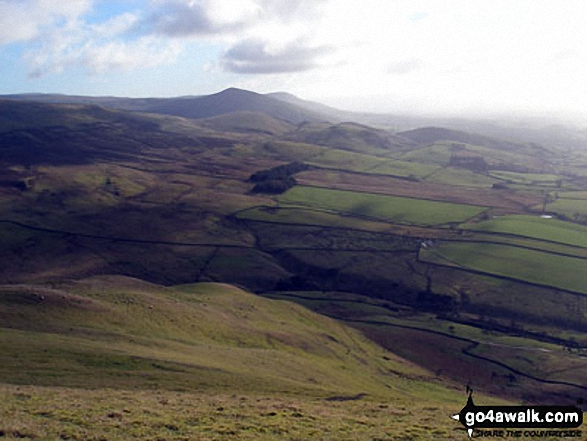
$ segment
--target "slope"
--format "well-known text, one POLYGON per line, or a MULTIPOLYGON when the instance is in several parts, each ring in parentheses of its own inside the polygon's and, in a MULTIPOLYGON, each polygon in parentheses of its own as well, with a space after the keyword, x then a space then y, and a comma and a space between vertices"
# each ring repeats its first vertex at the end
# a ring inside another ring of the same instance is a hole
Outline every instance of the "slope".
POLYGON ((126 388, 131 387, 197 390, 206 389, 303 392, 320 395, 337 393, 386 395, 389 388, 397 393, 411 384, 411 378, 424 372, 377 347, 358 334, 333 320, 322 317, 294 304, 264 299, 228 285, 216 284, 198 284, 167 288, 123 277, 96 277, 53 287, 25 285, 5 285, 0 287, 1 359, 0 368, 3 381, 25 384, 126 388))
POLYGON ((474 133, 467 132, 438 127, 425 127, 398 133, 398 135, 412 140, 420 144, 432 144, 438 141, 450 141, 481 146, 496 150, 502 150, 535 156, 546 155, 552 154, 549 150, 536 144, 525 144, 491 137, 474 133))
POLYGON ((188 120, 157 115, 140 114, 92 105, 70 104, 54 104, 0 100, 0 162, 8 165, 67 164, 79 164, 95 162, 99 160, 135 160, 145 153, 164 152, 170 159, 177 153, 177 149, 197 151, 205 145, 228 145, 234 138, 196 125, 188 120))
POLYGON ((51 286, 7 285, 0 287, 0 386, 3 396, 0 412, 11 417, 0 419, 0 432, 7 437, 49 439, 118 439, 201 439, 287 439, 312 438, 321 433, 321 439, 333 439, 345 434, 363 439, 411 431, 421 439, 431 439, 440 434, 446 436, 458 426, 446 418, 447 412, 461 408, 460 395, 435 382, 433 376, 373 344, 356 331, 289 302, 264 299, 225 284, 199 284, 167 288, 123 277, 99 277, 51 286), (430 419, 437 423, 436 434, 430 432, 430 419))
POLYGON ((197 120, 198 125, 218 131, 249 133, 263 135, 281 135, 293 129, 293 125, 285 121, 277 119, 265 113, 248 111, 239 111, 197 120))
POLYGON ((411 139, 395 135, 390 132, 351 122, 345 122, 336 124, 324 123, 314 123, 302 124, 294 131, 288 134, 283 138, 289 141, 301 142, 309 144, 331 147, 338 149, 370 154, 378 156, 384 156, 408 150, 417 145, 411 139))
POLYGON ((192 119, 206 118, 239 111, 260 112, 268 114, 275 118, 296 124, 306 121, 319 121, 329 119, 318 112, 308 109, 264 95, 249 91, 235 88, 230 88, 210 95, 164 98, 128 98, 106 97, 91 97, 60 95, 45 95, 41 94, 23 95, 8 95, 0 97, 6 99, 31 101, 49 103, 90 104, 104 106, 116 109, 179 116, 192 119))

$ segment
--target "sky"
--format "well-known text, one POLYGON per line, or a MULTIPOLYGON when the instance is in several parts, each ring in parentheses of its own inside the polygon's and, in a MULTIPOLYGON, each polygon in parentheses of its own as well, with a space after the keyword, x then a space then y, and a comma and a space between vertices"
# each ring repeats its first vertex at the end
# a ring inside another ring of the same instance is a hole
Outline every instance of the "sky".
POLYGON ((349 110, 456 115, 529 114, 587 120, 587 31, 584 21, 587 5, 581 0, 139 0, 0 0, 0 94, 23 93, 56 93, 99 96, 154 97, 211 94, 232 86, 263 93, 282 91, 349 110))

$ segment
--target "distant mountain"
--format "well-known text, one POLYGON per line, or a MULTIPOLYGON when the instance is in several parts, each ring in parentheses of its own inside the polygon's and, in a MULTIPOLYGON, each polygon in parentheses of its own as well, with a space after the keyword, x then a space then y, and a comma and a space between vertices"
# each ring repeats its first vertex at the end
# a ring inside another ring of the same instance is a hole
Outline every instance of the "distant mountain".
POLYGON ((178 125, 188 120, 157 115, 134 113, 92 105, 70 104, 54 104, 5 100, 0 100, 0 164, 36 165, 41 164, 80 164, 89 163, 99 160, 122 160, 136 157, 144 151, 164 150, 169 151, 175 148, 187 148, 196 150, 205 145, 213 145, 230 142, 200 127, 193 125, 190 130, 167 130, 164 126, 178 125))
POLYGON ((425 127, 417 129, 396 133, 399 136, 410 139, 420 144, 432 144, 439 141, 452 141, 459 143, 481 146, 493 149, 518 152, 532 155, 541 154, 549 154, 548 150, 536 144, 528 144, 518 143, 479 134, 437 127, 425 127))
POLYGON ((327 116, 292 103, 253 92, 234 88, 230 88, 216 94, 200 96, 190 96, 171 98, 127 98, 105 97, 93 97, 33 94, 0 96, 0 98, 15 100, 21 100, 51 103, 92 104, 123 110, 127 110, 178 116, 193 119, 207 118, 234 112, 261 112, 279 120, 294 124, 328 120, 327 116))
POLYGON ((397 136, 390 132, 385 130, 372 128, 361 124, 349 122, 335 124, 325 123, 309 123, 300 125, 296 131, 291 132, 286 135, 287 140, 331 147, 339 149, 364 153, 369 153, 377 155, 391 151, 406 151, 416 146, 417 143, 406 137, 397 136))
POLYGON ((273 93, 265 94, 265 96, 298 106, 311 111, 327 116, 329 120, 334 121, 341 122, 346 120, 351 121, 357 121, 354 113, 341 110, 316 102, 302 99, 292 94, 285 92, 277 92, 273 93))
POLYGON ((479 118, 475 119, 360 112, 342 110, 312 101, 301 99, 289 93, 281 92, 262 94, 235 88, 231 88, 211 95, 185 96, 170 98, 135 98, 78 96, 54 94, 25 94, 0 96, 1 99, 50 103, 89 104, 129 111, 154 113, 178 116, 193 119, 207 118, 234 112, 254 112, 263 113, 279 120, 295 125, 305 122, 329 121, 333 123, 354 122, 370 126, 404 133, 420 128, 442 127, 459 132, 475 133, 494 138, 511 141, 515 143, 532 143, 561 148, 587 148, 587 131, 579 127, 543 118, 479 118))
MULTIPOLYGON (((1 95, 0 99, 22 101, 29 101, 50 104, 67 104, 90 105, 94 105, 112 108, 121 110, 138 111, 142 111, 154 105, 159 98, 135 98, 113 97, 109 96, 103 97, 86 96, 55 94, 13 94, 11 95, 1 95)), ((183 99, 181 97, 176 99, 183 99)))
POLYGON ((239 111, 249 111, 266 113, 274 118, 297 124, 308 121, 318 121, 325 120, 324 116, 300 107, 257 93, 234 88, 230 88, 216 94, 192 98, 176 99, 162 99, 145 109, 149 112, 166 114, 195 119, 204 118, 239 111))
POLYGON ((281 135, 294 129, 296 126, 283 120, 276 119, 271 116, 261 112, 243 111, 237 111, 207 118, 197 120, 198 125, 218 131, 256 134, 267 135, 281 135))

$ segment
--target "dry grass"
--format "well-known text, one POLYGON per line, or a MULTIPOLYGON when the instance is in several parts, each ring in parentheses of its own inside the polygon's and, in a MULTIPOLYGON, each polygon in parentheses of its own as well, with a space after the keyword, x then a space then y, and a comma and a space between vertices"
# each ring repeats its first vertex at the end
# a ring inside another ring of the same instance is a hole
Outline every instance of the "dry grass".
POLYGON ((321 399, 299 396, 243 394, 236 391, 232 394, 186 393, 164 391, 86 390, 82 389, 0 385, 3 400, 0 404, 0 433, 4 433, 3 439, 57 440, 106 440, 110 441, 136 439, 145 440, 310 440, 429 440, 466 439, 461 427, 449 418, 450 414, 458 411, 462 406, 460 402, 440 403, 434 400, 417 402, 404 399, 388 400, 372 399, 368 397, 335 397, 321 399))

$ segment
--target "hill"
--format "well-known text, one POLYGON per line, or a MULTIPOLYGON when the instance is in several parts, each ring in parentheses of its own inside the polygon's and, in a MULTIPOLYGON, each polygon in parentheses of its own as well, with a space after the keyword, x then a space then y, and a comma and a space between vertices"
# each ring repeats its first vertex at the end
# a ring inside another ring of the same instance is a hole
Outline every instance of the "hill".
POLYGON ((499 140, 429 128, 403 136, 353 122, 292 124, 263 113, 240 111, 197 120, 174 116, 134 112, 83 104, 53 104, 4 100, 0 104, 0 282, 7 284, 61 284, 94 276, 121 275, 167 286, 205 282, 231 283, 263 296, 290 299, 353 325, 396 354, 426 368, 442 380, 469 381, 476 389, 511 398, 529 400, 574 398, 587 376, 580 357, 585 350, 584 277, 565 277, 565 269, 584 267, 587 248, 575 239, 578 223, 585 222, 586 156, 579 151, 553 157, 528 144, 511 150, 499 140), (267 185, 284 192, 278 194, 254 192, 259 175, 278 180, 267 185))
POLYGON ((207 118, 234 112, 260 112, 293 124, 297 124, 307 121, 321 121, 327 119, 324 115, 291 103, 253 92, 235 88, 230 88, 214 94, 199 96, 190 96, 171 98, 128 98, 106 97, 85 97, 79 96, 34 94, 30 95, 7 95, 0 97, 6 99, 51 103, 72 104, 93 104, 123 110, 178 116, 193 119, 207 118))
POLYGON ((279 120, 263 112, 240 111, 220 115, 213 117, 200 119, 197 121, 198 125, 218 131, 233 132, 250 133, 264 135, 281 135, 292 130, 295 126, 283 120, 279 120))
POLYGON ((413 141, 406 137, 399 136, 395 135, 388 131, 374 128, 353 122, 344 122, 335 124, 325 123, 308 123, 300 125, 296 130, 286 135, 284 139, 311 144, 330 147, 343 150, 379 155, 399 152, 408 150, 416 145, 413 141))
POLYGON ((323 115, 330 121, 334 122, 338 122, 356 120, 354 116, 358 115, 351 112, 342 111, 333 107, 329 106, 313 101, 302 99, 290 93, 284 92, 276 92, 265 94, 265 96, 289 103, 323 115))
POLYGON ((4 398, 0 409, 11 412, 11 418, 0 421, 0 431, 9 436, 38 438, 104 436, 119 440, 139 433, 141 437, 168 436, 228 436, 233 439, 293 439, 320 430, 329 430, 335 436, 347 430, 364 436, 413 430, 430 440, 432 435, 419 423, 426 406, 431 408, 424 416, 438 421, 437 433, 448 434, 454 427, 438 407, 441 397, 458 411, 460 395, 434 383, 432 376, 368 341, 356 331, 290 302, 264 299, 228 285, 206 283, 166 288, 124 277, 99 277, 54 285, 0 285, 0 369, 4 398), (389 413, 401 411, 406 422, 389 428, 385 423, 389 413), (351 421, 330 420, 333 410, 351 421), (356 419, 369 418, 369 425, 353 427, 356 419), (416 399, 420 404, 407 410, 406 405, 416 399), (149 402, 155 402, 146 415, 144 410, 149 402), (16 388, 6 384, 27 385, 16 388))
POLYGON ((425 127, 397 133, 399 135, 411 139, 420 144, 432 144, 439 141, 451 141, 468 144, 484 146, 490 148, 516 150, 520 145, 509 141, 499 140, 485 136, 461 131, 437 127, 425 127))
POLYGON ((2 377, 4 381, 24 384, 126 388, 133 384, 140 388, 149 388, 149 377, 158 375, 163 387, 168 389, 201 390, 207 389, 305 392, 319 395, 370 393, 387 395, 387 389, 398 390, 398 384, 422 374, 415 367, 388 353, 336 321, 320 316, 292 303, 265 299, 228 285, 206 283, 167 288, 124 277, 98 277, 54 285, 0 285, 0 303, 2 335, 2 377), (70 374, 57 378, 54 374, 66 363, 70 374), (40 346, 46 349, 47 357, 41 362, 35 358, 40 346))
POLYGON ((53 104, 4 100, 0 100, 0 163, 28 165, 39 164, 76 164, 92 162, 99 160, 134 160, 147 151, 164 150, 169 154, 176 148, 199 150, 204 144, 225 143, 226 136, 216 136, 210 131, 179 118, 171 119, 161 116, 128 112, 94 105, 76 104, 53 104))
POLYGON ((160 113, 196 119, 209 117, 239 111, 263 112, 275 118, 297 124, 306 121, 314 121, 323 120, 322 116, 289 103, 285 103, 257 93, 234 88, 230 88, 216 94, 198 97, 173 100, 169 99, 163 99, 146 108, 145 112, 160 113))

